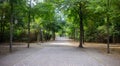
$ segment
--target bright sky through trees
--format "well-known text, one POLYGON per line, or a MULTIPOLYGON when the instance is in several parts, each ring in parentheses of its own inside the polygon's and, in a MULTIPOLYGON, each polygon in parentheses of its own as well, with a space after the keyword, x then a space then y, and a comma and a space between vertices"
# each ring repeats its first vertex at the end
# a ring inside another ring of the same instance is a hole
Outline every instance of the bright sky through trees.
POLYGON ((36 0, 39 2, 43 2, 43 0, 36 0))
MULTIPOLYGON (((37 4, 35 3, 43 2, 43 0, 31 0, 31 6, 33 7, 33 6, 37 4)), ((28 2, 28 4, 29 4, 29 3, 28 2)), ((30 1, 30 0, 29 0, 29 1, 30 1)))

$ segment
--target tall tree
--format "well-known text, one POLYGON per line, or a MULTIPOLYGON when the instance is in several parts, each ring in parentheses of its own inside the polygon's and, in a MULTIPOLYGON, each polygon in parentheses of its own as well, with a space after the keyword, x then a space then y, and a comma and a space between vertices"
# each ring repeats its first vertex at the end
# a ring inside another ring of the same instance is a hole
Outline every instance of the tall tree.
POLYGON ((80 24, 80 43, 79 47, 83 47, 82 43, 83 45, 83 30, 84 32, 83 27, 83 14, 82 7, 83 9, 82 4, 82 2, 80 2, 79 7, 79 12, 80 24))
POLYGON ((12 48, 13 36, 13 2, 14 1, 10 0, 10 5, 11 7, 10 12, 11 10, 10 17, 10 52, 12 52, 12 48))
POLYGON ((110 53, 110 49, 109 46, 110 40, 109 42, 110 38, 110 30, 109 32, 110 25, 109 27, 110 23, 110 20, 109 15, 110 17, 109 12, 110 6, 110 2, 111 1, 107 0, 107 27, 106 25, 107 29, 106 27, 107 31, 107 35, 108 33, 107 38, 107 53, 110 53))
POLYGON ((30 46, 30 28, 31 16, 31 6, 32 2, 33 1, 29 0, 29 5, 28 18, 28 47, 27 45, 28 49, 30 46))

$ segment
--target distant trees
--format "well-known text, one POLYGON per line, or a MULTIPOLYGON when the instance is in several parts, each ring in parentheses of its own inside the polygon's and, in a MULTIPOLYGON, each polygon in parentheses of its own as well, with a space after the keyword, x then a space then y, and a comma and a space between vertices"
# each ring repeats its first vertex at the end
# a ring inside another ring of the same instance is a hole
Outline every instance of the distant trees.
POLYGON ((67 15, 67 19, 66 17, 67 22, 72 22, 70 23, 74 25, 69 26, 72 27, 72 31, 70 32, 73 32, 69 34, 72 34, 74 39, 75 39, 75 33, 76 35, 75 31, 76 33, 76 29, 79 34, 79 39, 80 43, 79 47, 83 47, 84 39, 84 22, 86 19, 87 11, 86 7, 87 5, 87 1, 77 0, 68 0, 70 1, 65 1, 65 4, 61 6, 65 6, 62 8, 66 10, 64 11, 65 15, 67 15))

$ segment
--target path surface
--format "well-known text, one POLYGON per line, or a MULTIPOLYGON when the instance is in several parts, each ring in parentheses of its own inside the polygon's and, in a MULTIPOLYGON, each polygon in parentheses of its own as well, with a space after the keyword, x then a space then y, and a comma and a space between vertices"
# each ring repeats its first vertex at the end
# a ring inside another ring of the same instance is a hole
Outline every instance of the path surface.
POLYGON ((9 54, 4 55, 0 55, 0 66, 120 66, 120 59, 115 59, 107 55, 103 54, 98 51, 94 49, 86 48, 78 48, 71 43, 69 39, 62 37, 64 38, 57 38, 57 40, 52 42, 43 43, 42 45, 38 44, 35 45, 28 49, 29 48, 22 47, 18 48, 17 51, 14 52, 9 54))

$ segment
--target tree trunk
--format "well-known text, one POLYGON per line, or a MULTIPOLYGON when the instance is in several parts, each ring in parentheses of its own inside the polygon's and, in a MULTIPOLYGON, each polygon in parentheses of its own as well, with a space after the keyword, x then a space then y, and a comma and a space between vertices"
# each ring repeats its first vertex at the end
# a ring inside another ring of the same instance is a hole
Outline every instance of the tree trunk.
POLYGON ((4 21, 5 18, 3 16, 2 20, 3 18, 2 25, 2 42, 3 42, 7 39, 4 38, 5 34, 4 35, 5 29, 5 19, 4 21))
POLYGON ((30 28, 31 16, 31 0, 30 1, 29 7, 28 20, 28 44, 27 46, 29 49, 30 45, 30 28))
POLYGON ((76 32, 75 28, 73 28, 74 30, 74 34, 73 32, 74 36, 73 34, 74 38, 74 42, 76 37, 76 32))
POLYGON ((10 0, 11 11, 10 20, 10 40, 9 51, 12 52, 12 47, 13 35, 13 5, 12 0, 10 0))
POLYGON ((1 24, 0 28, 1 26, 0 31, 0 35, 1 39, 0 37, 0 42, 3 42, 3 12, 2 10, 1 20, 1 24))
POLYGON ((41 28, 40 31, 40 41, 43 42, 43 32, 41 28))
MULTIPOLYGON (((109 22, 110 18, 109 20, 109 14, 107 13, 107 27, 106 25, 107 29, 106 28, 107 32, 107 53, 110 53, 109 43, 111 42, 109 42, 110 36, 109 30, 109 26, 110 20, 109 22)), ((109 0, 108 0, 107 4, 108 5, 107 8, 108 6, 107 11, 108 13, 109 11, 109 7, 110 3, 109 5, 109 0)))
POLYGON ((30 14, 28 17, 29 21, 28 19, 28 46, 27 46, 29 49, 30 45, 30 23, 31 19, 30 18, 30 14))
POLYGON ((53 39, 54 41, 56 36, 55 35, 55 31, 53 31, 53 39))
POLYGON ((106 28, 107 32, 107 53, 110 53, 109 42, 110 44, 109 40, 110 38, 109 31, 109 16, 107 16, 107 30, 106 28))
POLYGON ((35 34, 37 34, 37 41, 39 44, 40 38, 40 31, 39 31, 35 34))
POLYGON ((82 8, 82 4, 80 2, 80 9, 79 13, 80 23, 79 22, 80 26, 80 43, 79 47, 83 48, 83 17, 82 8))

